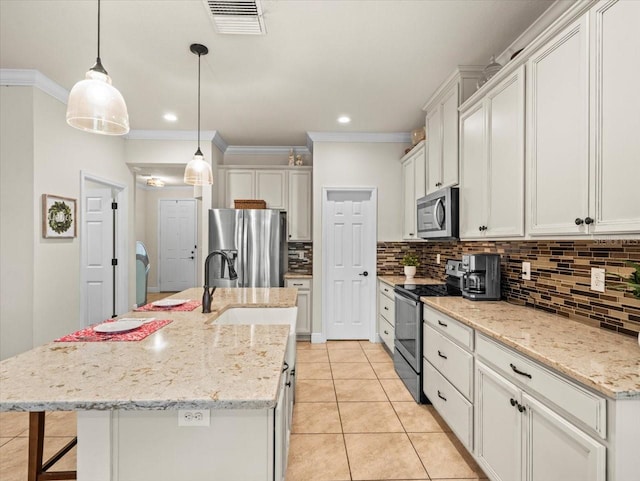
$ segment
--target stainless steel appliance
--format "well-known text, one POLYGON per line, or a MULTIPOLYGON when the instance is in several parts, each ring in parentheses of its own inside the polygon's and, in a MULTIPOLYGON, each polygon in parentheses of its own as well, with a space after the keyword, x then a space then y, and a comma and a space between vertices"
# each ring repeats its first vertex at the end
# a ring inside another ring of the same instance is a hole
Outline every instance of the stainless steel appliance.
POLYGON ((395 299, 395 320, 394 361, 395 370, 417 403, 429 402, 422 390, 422 362, 423 350, 422 346, 423 338, 422 306, 421 297, 451 296, 461 296, 460 281, 463 274, 460 261, 450 261, 446 265, 447 278, 446 283, 431 285, 422 285, 408 284, 396 285, 394 289, 395 299))
POLYGON ((462 279, 462 296, 471 300, 500 300, 501 296, 500 254, 486 254, 473 254, 463 255, 462 263, 462 267, 465 272, 462 279))
POLYGON ((457 187, 448 187, 439 190, 417 200, 417 214, 418 236, 424 239, 457 239, 459 235, 459 191, 457 187))
POLYGON ((226 256, 219 255, 210 259, 209 278, 204 283, 210 287, 284 287, 284 274, 287 268, 286 217, 285 211, 269 209, 253 209, 249 210, 233 209, 210 209, 209 214, 209 252, 222 251, 226 256), (230 263, 237 273, 237 279, 233 280, 229 272, 230 263))

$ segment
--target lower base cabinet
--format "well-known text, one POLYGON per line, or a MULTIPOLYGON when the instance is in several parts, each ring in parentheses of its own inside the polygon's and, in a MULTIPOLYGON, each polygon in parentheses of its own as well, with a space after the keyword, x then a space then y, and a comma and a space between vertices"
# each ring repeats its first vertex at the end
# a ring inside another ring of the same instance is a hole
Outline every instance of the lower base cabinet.
POLYGON ((489 477, 495 481, 606 481, 606 447, 481 362, 476 361, 475 434, 476 458, 489 477))
POLYGON ((310 279, 292 279, 285 279, 285 287, 290 288, 297 288, 298 290, 297 309, 298 307, 297 315, 296 334, 300 336, 308 336, 311 334, 312 306, 311 281, 310 279))

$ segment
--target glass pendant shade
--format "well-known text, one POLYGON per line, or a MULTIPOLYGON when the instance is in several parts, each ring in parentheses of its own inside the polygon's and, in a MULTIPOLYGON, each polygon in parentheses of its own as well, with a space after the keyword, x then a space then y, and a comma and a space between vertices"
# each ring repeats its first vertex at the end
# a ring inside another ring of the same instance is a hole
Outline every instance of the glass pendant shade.
POLYGON ((204 157, 199 148, 192 160, 186 165, 184 176, 184 181, 186 184, 198 186, 207 185, 213 185, 213 177, 211 165, 204 160, 204 157))
POLYGON ((123 97, 117 89, 112 86, 111 78, 105 73, 91 69, 86 73, 86 78, 75 84, 69 95, 66 118, 68 124, 78 129, 93 133, 108 135, 123 135, 128 133, 130 129, 127 108, 123 97))

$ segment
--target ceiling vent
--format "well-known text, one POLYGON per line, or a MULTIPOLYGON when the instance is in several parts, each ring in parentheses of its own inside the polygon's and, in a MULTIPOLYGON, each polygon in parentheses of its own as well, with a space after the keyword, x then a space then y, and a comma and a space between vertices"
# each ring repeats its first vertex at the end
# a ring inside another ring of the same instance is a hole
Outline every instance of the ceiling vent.
POLYGON ((260 0, 204 0, 217 32, 221 34, 264 35, 266 31, 263 19, 260 0))

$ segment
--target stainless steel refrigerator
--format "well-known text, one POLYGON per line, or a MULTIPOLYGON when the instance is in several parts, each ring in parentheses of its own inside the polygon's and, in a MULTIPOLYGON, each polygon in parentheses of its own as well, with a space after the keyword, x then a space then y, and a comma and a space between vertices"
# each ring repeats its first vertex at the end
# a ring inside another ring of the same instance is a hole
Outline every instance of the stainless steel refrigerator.
POLYGON ((219 287, 284 287, 284 275, 287 269, 286 212, 272 209, 253 209, 249 210, 233 209, 209 209, 209 252, 221 250, 228 254, 233 263, 238 275, 237 280, 230 281, 228 267, 222 256, 213 256, 210 264, 208 285, 219 287))

